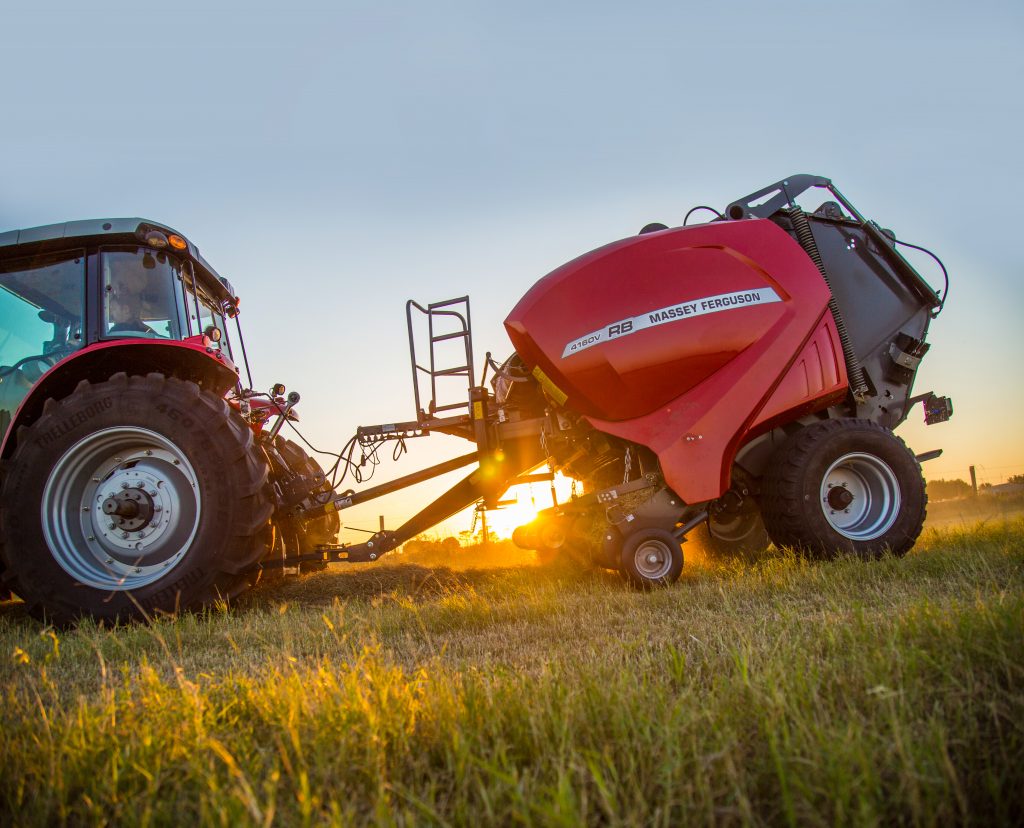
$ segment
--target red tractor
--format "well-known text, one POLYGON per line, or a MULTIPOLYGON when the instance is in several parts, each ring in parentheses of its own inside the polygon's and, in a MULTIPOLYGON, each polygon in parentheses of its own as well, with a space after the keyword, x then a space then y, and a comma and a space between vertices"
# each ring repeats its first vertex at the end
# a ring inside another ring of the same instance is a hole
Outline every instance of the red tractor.
POLYGON ((581 492, 515 532, 519 545, 619 570, 640 586, 673 582, 683 569, 682 545, 692 530, 720 548, 742 549, 774 541, 818 557, 844 552, 867 558, 908 552, 922 529, 926 500, 919 462, 939 453, 915 457, 892 431, 922 401, 927 423, 945 421, 953 411, 947 397, 910 394, 930 323, 946 301, 896 249, 905 243, 862 216, 828 179, 798 174, 734 202, 707 224, 672 228, 658 224, 571 261, 534 284, 505 321, 516 352, 499 366, 488 353, 480 380, 476 380, 468 298, 407 307, 416 419, 360 428, 338 457, 329 480, 304 451, 278 434, 299 398, 279 387, 262 396, 240 381, 233 354, 244 354, 239 326, 232 341, 226 320, 237 317, 238 298, 185 238, 166 227, 133 219, 72 223, 0 235, 0 415, 4 432, 0 524, 0 564, 4 582, 36 611, 61 620, 85 613, 110 619, 197 606, 236 595, 265 570, 340 561, 371 561, 465 507, 498 508, 509 486, 565 474, 581 482, 581 492), (338 511, 471 464, 471 473, 404 524, 353 545, 337 545, 338 511), (372 488, 338 491, 348 470, 376 457, 380 446, 436 432, 457 435, 475 444, 466 455, 372 488), (815 188, 829 191, 831 198, 807 214, 796 201, 815 188), (426 329, 427 356, 417 356, 417 323, 426 329))
POLYGON ((244 388, 234 360, 245 354, 239 326, 232 341, 228 321, 237 316, 238 300, 230 283, 218 276, 192 243, 169 227, 137 219, 112 219, 68 223, 0 234, 0 430, 3 467, 0 488, 0 578, 36 612, 61 621, 86 613, 103 618, 132 617, 231 599, 247 587, 271 558, 310 551, 337 536, 337 515, 298 522, 286 513, 314 503, 311 496, 327 488, 322 470, 299 448, 278 434, 285 419, 294 418, 295 395, 285 399, 280 387, 262 396, 244 388))

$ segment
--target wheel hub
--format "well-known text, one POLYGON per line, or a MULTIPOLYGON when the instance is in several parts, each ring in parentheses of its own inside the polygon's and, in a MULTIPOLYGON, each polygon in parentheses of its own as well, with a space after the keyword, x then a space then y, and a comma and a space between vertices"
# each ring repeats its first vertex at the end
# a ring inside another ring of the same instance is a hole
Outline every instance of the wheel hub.
POLYGON ((873 454, 859 452, 844 455, 831 464, 822 479, 820 503, 824 516, 833 529, 846 538, 856 541, 870 541, 878 538, 890 529, 899 516, 902 500, 900 487, 895 474, 887 463, 873 454))
POLYGON ((826 499, 831 509, 837 510, 841 510, 845 509, 851 505, 854 499, 853 495, 844 485, 832 486, 829 490, 826 499))
POLYGON ((83 584, 113 591, 136 589, 163 577, 183 559, 198 529, 201 506, 198 481, 188 459, 174 443, 154 431, 136 427, 121 427, 102 430, 86 437, 70 448, 55 466, 44 489, 41 516, 44 536, 57 564, 83 584))
POLYGON ((103 501, 101 509, 104 514, 110 517, 115 524, 116 528, 130 532, 141 530, 148 526, 155 513, 153 500, 149 493, 141 489, 128 489, 112 496, 103 501))
POLYGON ((650 540, 640 545, 635 552, 634 558, 638 572, 647 579, 654 580, 665 577, 671 568, 672 564, 671 552, 665 544, 657 540, 650 540))

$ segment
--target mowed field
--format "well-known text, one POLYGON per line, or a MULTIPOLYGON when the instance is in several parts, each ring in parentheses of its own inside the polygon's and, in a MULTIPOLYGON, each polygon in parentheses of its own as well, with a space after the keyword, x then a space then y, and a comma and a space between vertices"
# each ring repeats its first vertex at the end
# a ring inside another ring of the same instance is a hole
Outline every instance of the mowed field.
POLYGON ((27 618, 17 602, 0 607, 0 825, 356 824, 549 825, 600 824, 1019 824, 1024 816, 1024 520, 1013 520, 930 529, 905 560, 809 562, 773 550, 755 563, 709 562, 691 548, 683 581, 671 588, 644 593, 629 588, 615 575, 511 562, 493 552, 481 570, 406 563, 332 569, 257 590, 240 607, 116 629, 87 624, 56 631, 27 618))

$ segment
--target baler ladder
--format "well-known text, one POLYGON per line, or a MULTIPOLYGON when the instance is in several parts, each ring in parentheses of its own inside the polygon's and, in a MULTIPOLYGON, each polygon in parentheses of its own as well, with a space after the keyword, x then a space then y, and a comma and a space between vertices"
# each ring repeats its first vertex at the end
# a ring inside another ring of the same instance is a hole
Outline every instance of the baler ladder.
POLYGON ((424 307, 412 300, 407 301, 407 321, 416 411, 421 422, 435 417, 440 413, 465 409, 468 414, 468 389, 473 385, 474 369, 469 300, 468 295, 458 298, 432 303, 424 307), (429 355, 429 365, 421 365, 417 360, 413 316, 414 309, 426 316, 427 320, 429 355), (449 378, 465 377, 467 389, 462 391, 458 402, 438 402, 438 378, 449 378), (455 365, 444 365, 438 354, 438 346, 441 342, 462 341, 463 348, 457 355, 448 355, 448 361, 454 360, 455 365), (430 400, 424 410, 420 388, 422 374, 430 378, 430 400))

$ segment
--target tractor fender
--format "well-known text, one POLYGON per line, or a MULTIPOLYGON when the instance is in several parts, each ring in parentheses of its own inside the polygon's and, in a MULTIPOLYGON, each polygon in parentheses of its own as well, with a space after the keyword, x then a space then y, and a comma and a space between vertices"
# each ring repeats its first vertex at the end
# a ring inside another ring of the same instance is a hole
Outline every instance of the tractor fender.
POLYGON ((204 337, 198 336, 183 340, 121 340, 101 342, 84 347, 51 367, 33 387, 17 409, 0 445, 0 459, 6 459, 13 453, 19 427, 32 424, 42 413, 44 405, 48 399, 60 399, 69 395, 81 381, 102 382, 117 373, 143 375, 153 372, 193 382, 202 388, 221 396, 238 383, 238 370, 228 357, 208 345, 204 337))

